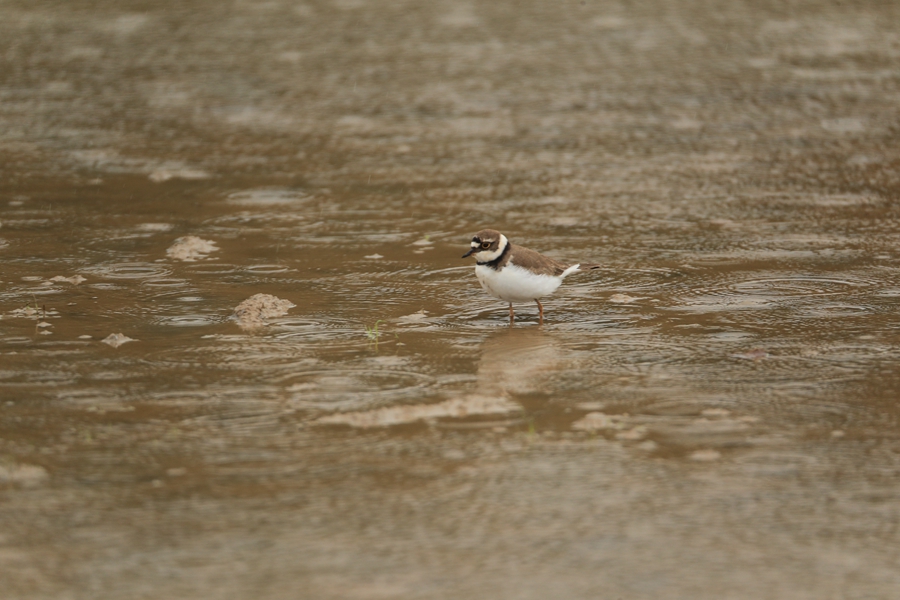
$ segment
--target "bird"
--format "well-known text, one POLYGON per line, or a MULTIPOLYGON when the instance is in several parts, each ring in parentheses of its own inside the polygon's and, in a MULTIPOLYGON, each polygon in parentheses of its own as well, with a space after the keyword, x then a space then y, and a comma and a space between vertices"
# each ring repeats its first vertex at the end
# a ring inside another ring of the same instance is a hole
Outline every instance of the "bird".
POLYGON ((539 310, 539 323, 543 324, 543 307, 539 299, 553 293, 567 276, 575 272, 601 268, 600 264, 580 263, 568 265, 543 255, 537 252, 510 242, 505 235, 494 229, 483 229, 474 235, 471 241, 469 250, 461 258, 465 258, 474 255, 476 262, 475 273, 482 287, 489 295, 509 303, 510 326, 514 323, 514 314, 513 303, 535 301, 539 310))

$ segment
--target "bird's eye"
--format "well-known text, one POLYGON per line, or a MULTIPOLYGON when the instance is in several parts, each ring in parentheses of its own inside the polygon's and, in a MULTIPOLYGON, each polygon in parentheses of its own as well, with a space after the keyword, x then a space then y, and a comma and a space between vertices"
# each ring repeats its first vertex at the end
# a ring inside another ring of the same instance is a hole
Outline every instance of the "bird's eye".
POLYGON ((491 245, 491 243, 489 242, 482 242, 481 245, 482 248, 485 249, 489 248, 491 245))

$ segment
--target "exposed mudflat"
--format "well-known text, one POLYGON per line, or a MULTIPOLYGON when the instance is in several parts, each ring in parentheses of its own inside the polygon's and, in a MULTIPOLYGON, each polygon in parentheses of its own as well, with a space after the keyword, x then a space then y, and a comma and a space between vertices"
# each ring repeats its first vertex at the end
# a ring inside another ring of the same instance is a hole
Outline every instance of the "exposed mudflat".
POLYGON ((887 2, 425 2, 370 0, 185 2, 0 0, 0 588, 4 599, 678 599, 897 599, 900 589, 900 4, 887 2), (601 262, 603 269, 572 275, 545 304, 543 327, 533 305, 520 305, 512 328, 506 306, 482 293, 465 252, 472 234, 487 226, 559 260, 601 262))

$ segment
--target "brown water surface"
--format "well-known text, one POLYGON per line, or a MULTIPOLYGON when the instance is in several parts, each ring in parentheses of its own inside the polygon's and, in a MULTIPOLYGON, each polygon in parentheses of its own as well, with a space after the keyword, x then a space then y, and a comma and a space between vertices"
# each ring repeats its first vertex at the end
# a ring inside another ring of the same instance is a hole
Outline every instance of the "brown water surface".
POLYGON ((900 232, 900 12, 896 3, 772 2, 428 2, 369 0, 184 2, 0 0, 0 585, 4 598, 356 598, 891 599, 900 597, 900 232), (472 234, 486 226, 560 260, 601 262, 602 270, 573 275, 545 304, 546 323, 538 326, 535 306, 521 305, 510 328, 505 305, 483 294, 463 253, 472 234), (254 329, 233 319, 234 307, 261 292, 296 305, 254 329), (189 235, 211 243, 199 255, 177 257, 172 244, 189 235), (118 333, 132 340, 115 347, 101 340, 118 333))

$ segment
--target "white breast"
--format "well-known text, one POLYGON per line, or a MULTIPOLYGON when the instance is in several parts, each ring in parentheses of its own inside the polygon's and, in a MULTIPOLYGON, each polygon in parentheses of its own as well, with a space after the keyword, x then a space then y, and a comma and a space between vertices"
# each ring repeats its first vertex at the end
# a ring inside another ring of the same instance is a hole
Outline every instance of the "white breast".
POLYGON ((492 296, 508 302, 528 302, 553 293, 562 282, 562 278, 545 275, 539 275, 523 268, 510 263, 498 271, 486 266, 476 265, 476 276, 486 292, 492 296))

